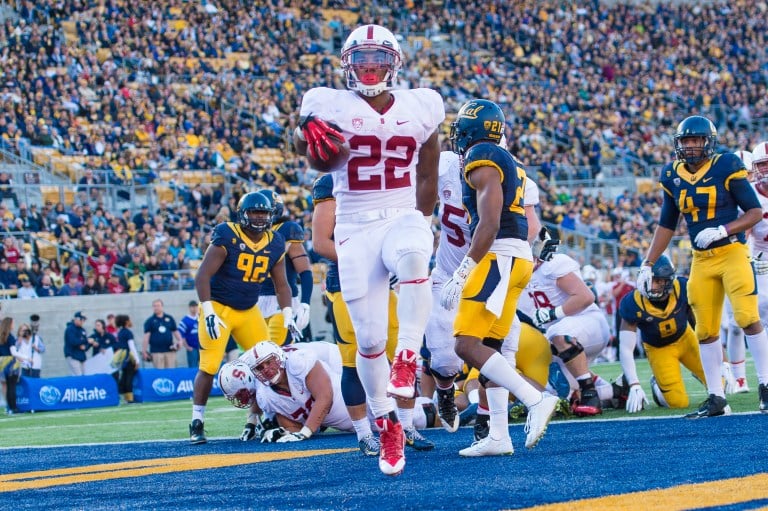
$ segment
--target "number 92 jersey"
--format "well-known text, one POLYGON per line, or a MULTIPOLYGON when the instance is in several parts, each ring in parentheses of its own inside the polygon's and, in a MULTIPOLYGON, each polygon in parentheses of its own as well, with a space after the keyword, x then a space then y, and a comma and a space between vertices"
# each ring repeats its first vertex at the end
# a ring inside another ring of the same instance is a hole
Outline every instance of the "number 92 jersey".
POLYGON ((487 142, 481 142, 471 147, 464 156, 464 179, 463 202, 470 216, 470 229, 473 234, 479 220, 477 206, 477 195, 475 190, 468 181, 469 175, 476 168, 487 166, 495 168, 500 174, 503 193, 503 201, 499 229, 496 239, 507 239, 512 238, 527 241, 527 232, 528 228, 524 208, 524 197, 526 174, 521 164, 505 149, 493 143, 487 142))
POLYGON ((286 246, 285 239, 277 232, 267 231, 259 242, 255 243, 244 233, 239 225, 232 222, 227 222, 216 225, 212 237, 211 244, 225 248, 227 255, 221 266, 211 279, 211 299, 237 310, 247 310, 254 306, 258 300, 261 284, 268 275, 274 265, 284 257, 286 246))
POLYGON ((312 115, 338 126, 350 146, 350 155, 346 165, 334 170, 334 195, 337 201, 337 210, 339 214, 372 210, 383 208, 415 208, 415 170, 421 147, 439 127, 446 115, 442 99, 436 91, 424 88, 390 91, 395 101, 382 113, 376 112, 357 92, 320 87, 308 90, 303 96, 300 111, 301 116, 312 115))

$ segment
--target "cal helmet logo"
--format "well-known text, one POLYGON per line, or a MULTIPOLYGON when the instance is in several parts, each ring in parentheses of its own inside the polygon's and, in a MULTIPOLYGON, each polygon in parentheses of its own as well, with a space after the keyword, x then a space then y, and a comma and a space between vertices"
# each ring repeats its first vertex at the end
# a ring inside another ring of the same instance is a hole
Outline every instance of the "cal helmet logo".
POLYGON ((470 103, 463 109, 458 113, 461 117, 473 119, 477 119, 479 112, 485 107, 482 105, 477 105, 474 103, 470 103))

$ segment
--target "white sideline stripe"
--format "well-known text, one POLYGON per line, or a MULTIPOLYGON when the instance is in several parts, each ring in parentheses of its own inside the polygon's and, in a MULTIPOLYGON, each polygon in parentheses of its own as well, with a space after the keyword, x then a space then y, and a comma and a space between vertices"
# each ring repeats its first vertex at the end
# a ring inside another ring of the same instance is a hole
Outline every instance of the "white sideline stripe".
MULTIPOLYGON (((189 438, 176 439, 136 440, 133 441, 81 443, 18 447, 0 447, 0 452, 8 452, 16 450, 41 449, 93 446, 128 445, 167 443, 189 443, 189 438)), ((579 420, 570 419, 554 420, 550 422, 549 426, 562 424, 581 425, 586 425, 597 422, 628 422, 642 420, 685 420, 682 415, 677 416, 642 416, 579 420)), ((735 412, 730 415, 735 416, 763 415, 760 411, 735 412)), ((208 441, 225 440, 232 440, 238 438, 232 435, 225 437, 208 437, 208 441)), ((148 422, 123 422, 114 424, 132 425, 145 424, 148 422)), ((345 432, 325 432, 322 436, 342 434, 352 434, 345 432)), ((510 424, 510 428, 522 428, 526 424, 510 424)), ((60 428, 64 427, 82 427, 82 425, 63 426, 55 425, 50 427, 60 428)), ((14 428, 3 428, 4 433, 13 431, 14 428)), ((458 429, 470 429, 474 426, 465 426, 458 429)), ((169 421, 150 421, 159 422, 167 423, 169 421)), ((17 429, 26 431, 25 427, 17 429)), ((442 428, 431 428, 438 430, 442 428)))

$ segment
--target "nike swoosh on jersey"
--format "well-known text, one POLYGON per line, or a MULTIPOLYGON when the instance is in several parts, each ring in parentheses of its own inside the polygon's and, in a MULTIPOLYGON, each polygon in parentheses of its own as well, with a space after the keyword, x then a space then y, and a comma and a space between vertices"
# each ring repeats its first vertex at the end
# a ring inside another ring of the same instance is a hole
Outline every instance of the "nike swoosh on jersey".
POLYGON ((398 121, 400 120, 396 121, 397 126, 398 125, 402 125, 409 122, 408 120, 402 121, 398 121))
POLYGON ((340 246, 347 242, 350 238, 349 237, 343 240, 339 241, 339 246, 340 246))

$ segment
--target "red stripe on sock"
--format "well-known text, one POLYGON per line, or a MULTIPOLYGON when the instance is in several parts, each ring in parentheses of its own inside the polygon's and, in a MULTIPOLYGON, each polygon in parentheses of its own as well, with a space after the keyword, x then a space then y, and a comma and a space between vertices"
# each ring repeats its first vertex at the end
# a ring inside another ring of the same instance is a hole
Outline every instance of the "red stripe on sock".
POLYGON ((420 284, 428 281, 429 280, 428 276, 427 278, 411 280, 407 281, 400 281, 399 283, 400 285, 409 284, 420 284))
POLYGON ((373 359, 378 357, 385 353, 386 349, 378 353, 369 355, 364 354, 358 350, 358 354, 367 359, 373 359))

